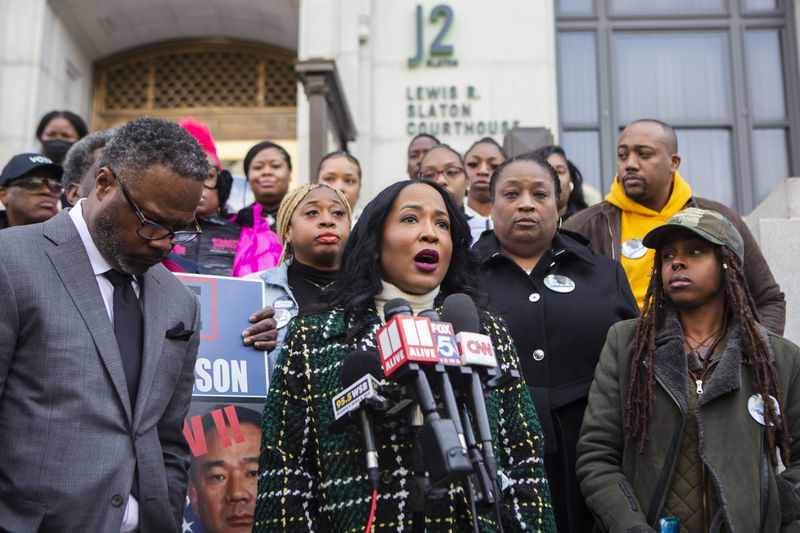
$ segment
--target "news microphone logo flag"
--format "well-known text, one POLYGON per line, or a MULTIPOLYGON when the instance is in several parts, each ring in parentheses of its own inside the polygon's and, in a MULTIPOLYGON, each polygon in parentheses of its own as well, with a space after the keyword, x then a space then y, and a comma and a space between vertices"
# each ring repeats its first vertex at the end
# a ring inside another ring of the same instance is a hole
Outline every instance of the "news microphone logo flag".
POLYGON ((332 399, 333 410, 335 419, 338 420, 351 411, 357 409, 364 400, 375 395, 379 387, 379 382, 371 374, 367 374, 334 396, 332 399))
POLYGON ((453 325, 451 323, 438 321, 431 321, 431 326, 438 355, 442 364, 454 366, 462 364, 460 352, 459 354, 453 325))
POLYGON ((489 336, 476 333, 462 331, 455 336, 458 347, 461 354, 461 361, 463 365, 471 365, 494 368, 498 366, 491 341, 489 336))
POLYGON ((438 363, 439 359, 433 337, 430 319, 423 317, 416 317, 404 315, 399 315, 394 317, 384 326, 379 330, 377 336, 384 374, 387 377, 407 362, 438 363))

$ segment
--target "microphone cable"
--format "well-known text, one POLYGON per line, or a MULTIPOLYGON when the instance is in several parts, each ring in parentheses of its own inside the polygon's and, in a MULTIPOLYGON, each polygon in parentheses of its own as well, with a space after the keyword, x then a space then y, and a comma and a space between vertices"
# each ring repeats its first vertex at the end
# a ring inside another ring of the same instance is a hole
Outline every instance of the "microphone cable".
POLYGON ((366 528, 366 533, 371 533, 376 512, 377 499, 378 493, 377 488, 373 488, 372 497, 371 508, 366 528))

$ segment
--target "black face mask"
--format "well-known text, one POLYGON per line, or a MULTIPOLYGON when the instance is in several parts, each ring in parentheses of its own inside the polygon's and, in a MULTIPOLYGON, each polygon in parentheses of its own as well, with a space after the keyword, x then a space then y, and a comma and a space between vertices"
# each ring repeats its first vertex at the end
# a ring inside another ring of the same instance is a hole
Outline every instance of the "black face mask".
POLYGON ((46 140, 42 142, 44 155, 52 160, 55 164, 62 164, 67 152, 74 143, 62 140, 46 140))

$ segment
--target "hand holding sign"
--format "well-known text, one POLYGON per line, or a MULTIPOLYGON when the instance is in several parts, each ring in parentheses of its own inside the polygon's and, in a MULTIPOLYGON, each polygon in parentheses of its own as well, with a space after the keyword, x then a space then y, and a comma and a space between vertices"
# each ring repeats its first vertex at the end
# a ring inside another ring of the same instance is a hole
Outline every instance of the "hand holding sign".
POLYGON ((275 312, 272 307, 267 306, 252 315, 249 319, 254 325, 242 331, 243 343, 254 348, 259 351, 271 351, 276 348, 278 334, 274 317, 275 312))

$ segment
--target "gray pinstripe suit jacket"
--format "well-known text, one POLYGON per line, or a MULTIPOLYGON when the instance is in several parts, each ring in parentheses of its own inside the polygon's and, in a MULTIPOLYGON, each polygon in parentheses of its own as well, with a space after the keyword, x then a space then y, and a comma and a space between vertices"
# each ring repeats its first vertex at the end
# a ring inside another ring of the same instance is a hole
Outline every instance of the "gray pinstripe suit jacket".
POLYGON ((193 382, 193 370, 199 339, 199 306, 195 297, 169 272, 158 264, 143 276, 141 295, 144 319, 144 349, 141 376, 135 410, 131 411, 120 354, 87 254, 76 228, 65 211, 47 222, 0 231, 0 530, 17 532, 40 531, 119 532, 134 473, 138 468, 140 532, 179 531, 186 488, 189 451, 181 427, 189 406, 193 382), (195 333, 187 340, 166 337, 166 332, 180 322, 195 333))

